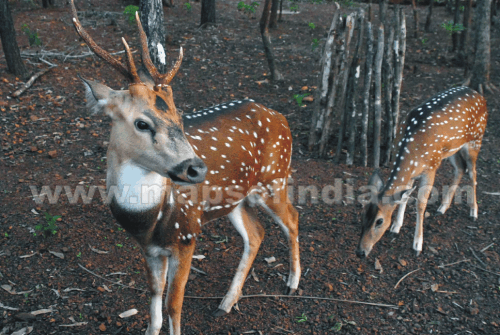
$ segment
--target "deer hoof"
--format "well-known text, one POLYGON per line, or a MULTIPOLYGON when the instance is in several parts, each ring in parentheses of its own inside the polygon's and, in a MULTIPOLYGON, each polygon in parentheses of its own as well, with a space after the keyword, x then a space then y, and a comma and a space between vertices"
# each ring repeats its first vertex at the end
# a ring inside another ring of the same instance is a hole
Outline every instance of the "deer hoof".
POLYGON ((287 287, 286 292, 287 295, 293 295, 296 291, 297 290, 289 287, 287 287))
POLYGON ((218 308, 213 314, 212 312, 212 316, 215 317, 219 317, 224 315, 228 313, 227 312, 223 310, 218 308))
POLYGON ((420 256, 421 252, 421 250, 415 250, 415 256, 418 257, 420 256))

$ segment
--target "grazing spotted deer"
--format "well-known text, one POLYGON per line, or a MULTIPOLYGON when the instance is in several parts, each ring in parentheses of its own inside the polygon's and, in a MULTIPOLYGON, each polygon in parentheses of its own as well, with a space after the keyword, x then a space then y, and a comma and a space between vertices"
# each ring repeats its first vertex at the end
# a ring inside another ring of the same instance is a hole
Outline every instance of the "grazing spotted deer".
POLYGON ((107 190, 118 189, 117 194, 127 194, 126 198, 115 196, 109 205, 115 218, 137 241, 143 249, 147 265, 148 281, 152 295, 150 311, 151 319, 146 335, 159 334, 162 324, 162 295, 167 281, 168 285, 165 303, 169 321, 171 335, 179 335, 181 331, 181 310, 196 239, 204 223, 227 215, 243 240, 244 248, 243 255, 229 289, 214 315, 222 315, 229 312, 240 296, 243 285, 264 236, 264 230, 259 222, 253 207, 257 205, 269 213, 286 235, 289 243, 290 269, 287 286, 290 294, 297 289, 300 277, 298 234, 298 214, 289 201, 287 192, 292 150, 292 137, 286 119, 280 114, 250 100, 234 101, 182 116, 177 112, 170 83, 180 66, 183 54, 181 49, 179 58, 170 72, 164 75, 158 73, 150 59, 146 36, 136 15, 140 35, 143 63, 149 73, 139 75, 127 43, 123 40, 127 58, 126 66, 96 44, 79 22, 73 1, 71 1, 74 24, 78 33, 94 52, 130 80, 128 90, 116 91, 98 83, 83 79, 88 107, 94 112, 104 111, 113 121, 108 151, 107 190))
POLYGON ((377 171, 372 175, 369 184, 377 190, 377 199, 368 205, 363 219, 361 237, 356 252, 360 258, 368 255, 376 242, 380 239, 391 224, 391 218, 396 206, 400 205, 395 222, 391 228, 391 232, 398 233, 402 225, 406 206, 409 196, 414 189, 413 184, 417 178, 420 182, 417 203, 417 214, 413 248, 418 256, 422 250, 423 238, 423 220, 428 198, 432 190, 436 171, 444 159, 448 158, 455 170, 453 182, 443 197, 438 213, 444 214, 449 207, 463 174, 467 169, 472 182, 472 199, 468 199, 471 217, 476 220, 478 212, 476 198, 476 163, 487 121, 487 108, 485 99, 478 93, 468 87, 458 87, 442 92, 411 111, 401 126, 398 138, 395 143, 395 158, 392 171, 385 186, 377 171))

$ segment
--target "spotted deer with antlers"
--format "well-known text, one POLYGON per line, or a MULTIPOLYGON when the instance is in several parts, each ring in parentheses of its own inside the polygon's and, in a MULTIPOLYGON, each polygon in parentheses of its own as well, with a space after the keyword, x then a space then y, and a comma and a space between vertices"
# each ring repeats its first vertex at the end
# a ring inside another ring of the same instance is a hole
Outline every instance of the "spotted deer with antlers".
POLYGON ((452 183, 443 196, 442 203, 438 210, 438 214, 444 214, 449 207, 463 175, 468 170, 472 184, 472 196, 468 201, 470 208, 470 215, 475 221, 478 213, 476 197, 476 164, 487 122, 487 108, 485 99, 478 93, 468 87, 457 87, 438 94, 411 111, 401 125, 399 134, 394 146, 395 157, 389 179, 385 185, 377 171, 371 177, 369 185, 376 190, 377 196, 367 207, 363 217, 361 237, 356 252, 359 257, 366 257, 370 252, 374 245, 391 225, 392 214, 398 204, 399 208, 396 219, 390 231, 398 234, 403 223, 405 208, 410 195, 415 188, 412 183, 419 178, 419 189, 417 199, 417 207, 416 226, 413 247, 417 255, 421 254, 423 242, 423 220, 428 198, 432 191, 436 171, 444 159, 448 159, 454 168, 454 177, 452 183))
POLYGON ((181 48, 179 58, 168 74, 160 74, 152 63, 148 50, 146 36, 136 14, 142 50, 142 61, 148 73, 137 71, 130 48, 123 38, 127 62, 126 66, 97 45, 79 22, 73 1, 71 1, 74 24, 78 33, 95 53, 110 64, 130 81, 128 90, 116 91, 96 82, 83 79, 88 107, 94 112, 103 111, 113 119, 108 151, 107 190, 118 190, 110 203, 111 211, 120 224, 134 237, 143 249, 147 265, 148 281, 152 295, 150 310, 151 318, 146 335, 159 334, 162 324, 162 298, 164 287, 168 283, 165 301, 171 335, 179 335, 181 331, 181 315, 185 286, 189 274, 196 238, 205 223, 226 215, 243 239, 243 255, 229 289, 214 315, 218 316, 229 312, 239 298, 244 283, 264 236, 264 230, 258 220, 254 206, 264 209, 280 227, 288 239, 290 260, 290 271, 287 284, 290 295, 297 289, 300 277, 298 234, 298 214, 289 200, 287 192, 292 150, 292 137, 286 119, 279 113, 250 100, 240 100, 219 105, 181 116, 176 108, 170 83, 180 66, 183 54, 181 48))

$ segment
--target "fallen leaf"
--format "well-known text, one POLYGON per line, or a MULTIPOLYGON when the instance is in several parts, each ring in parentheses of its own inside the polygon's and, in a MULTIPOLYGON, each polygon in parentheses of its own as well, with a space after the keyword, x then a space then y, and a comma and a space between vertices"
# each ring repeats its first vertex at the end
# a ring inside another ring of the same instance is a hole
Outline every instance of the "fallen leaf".
POLYGON ((31 327, 25 327, 19 330, 12 333, 11 335, 23 335, 30 334, 32 332, 33 328, 33 327, 29 326, 31 327))
POLYGON ((432 292, 436 292, 438 290, 439 286, 439 284, 432 284, 431 286, 431 290, 432 292))
POLYGON ((270 264, 276 261, 275 257, 273 255, 272 257, 266 258, 265 257, 265 261, 269 264, 270 264))
POLYGON ((407 264, 407 262, 405 260, 401 259, 399 259, 399 263, 403 266, 406 266, 407 264))
POLYGON ((62 253, 49 250, 49 253, 61 259, 64 259, 64 254, 62 253))
POLYGON ((256 274, 255 273, 254 268, 252 268, 251 273, 253 279, 257 282, 259 282, 259 280, 256 274))
POLYGON ((119 315, 120 318, 126 318, 137 314, 138 313, 137 309, 133 308, 135 309, 126 310, 128 311, 123 312, 120 314, 119 315))
POLYGON ((383 269, 379 260, 377 259, 379 258, 375 258, 375 264, 374 262, 375 270, 381 271, 379 272, 382 273, 383 273, 383 269))
POLYGON ((17 291, 13 290, 12 286, 11 286, 7 284, 3 284, 2 286, 1 284, 1 288, 8 292, 8 293, 12 294, 16 294, 16 292, 17 291))
POLYGON ((36 316, 37 315, 43 314, 50 313, 54 311, 54 310, 50 308, 48 309, 42 309, 34 311, 31 312, 31 314, 36 316))
POLYGON ((99 328, 102 332, 106 331, 106 326, 103 324, 102 323, 99 327, 99 328))
POLYGON ((89 246, 91 250, 92 251, 99 254, 107 254, 110 252, 108 251, 102 251, 95 248, 93 248, 89 243, 89 246))
POLYGON ((53 151, 49 151, 48 154, 50 158, 56 158, 57 156, 57 150, 51 150, 53 151))
POLYGON ((206 258, 204 255, 193 255, 192 257, 193 259, 202 260, 206 258))
POLYGON ((313 102, 314 100, 314 99, 313 95, 309 95, 309 96, 304 97, 302 101, 305 102, 313 102))

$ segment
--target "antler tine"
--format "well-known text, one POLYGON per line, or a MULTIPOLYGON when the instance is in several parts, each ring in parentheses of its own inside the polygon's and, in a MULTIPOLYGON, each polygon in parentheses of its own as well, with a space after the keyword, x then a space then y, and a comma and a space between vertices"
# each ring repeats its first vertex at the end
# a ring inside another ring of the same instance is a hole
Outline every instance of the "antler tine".
POLYGON ((183 57, 183 49, 184 48, 180 47, 179 55, 177 60, 173 67, 168 73, 164 75, 160 75, 161 77, 161 84, 164 85, 168 85, 174 77, 178 71, 181 65, 183 57))
POLYGON ((125 39, 122 36, 122 41, 124 45, 126 51, 127 61, 129 69, 129 73, 131 74, 134 83, 141 83, 141 79, 138 75, 132 53, 125 39))
POLYGON ((142 26, 139 16, 139 12, 136 12, 136 20, 139 31, 142 53, 141 53, 144 66, 145 66, 155 82, 155 85, 158 85, 159 83, 160 74, 157 69, 154 65, 150 57, 147 40, 147 37, 142 26))
POLYGON ((73 17, 73 23, 75 27, 78 34, 83 38, 86 43, 95 54, 107 62, 116 69, 123 74, 126 78, 130 80, 134 80, 133 75, 129 71, 122 63, 112 56, 105 50, 98 46, 92 38, 86 31, 82 26, 78 18, 76 8, 73 0, 70 1, 73 17))

